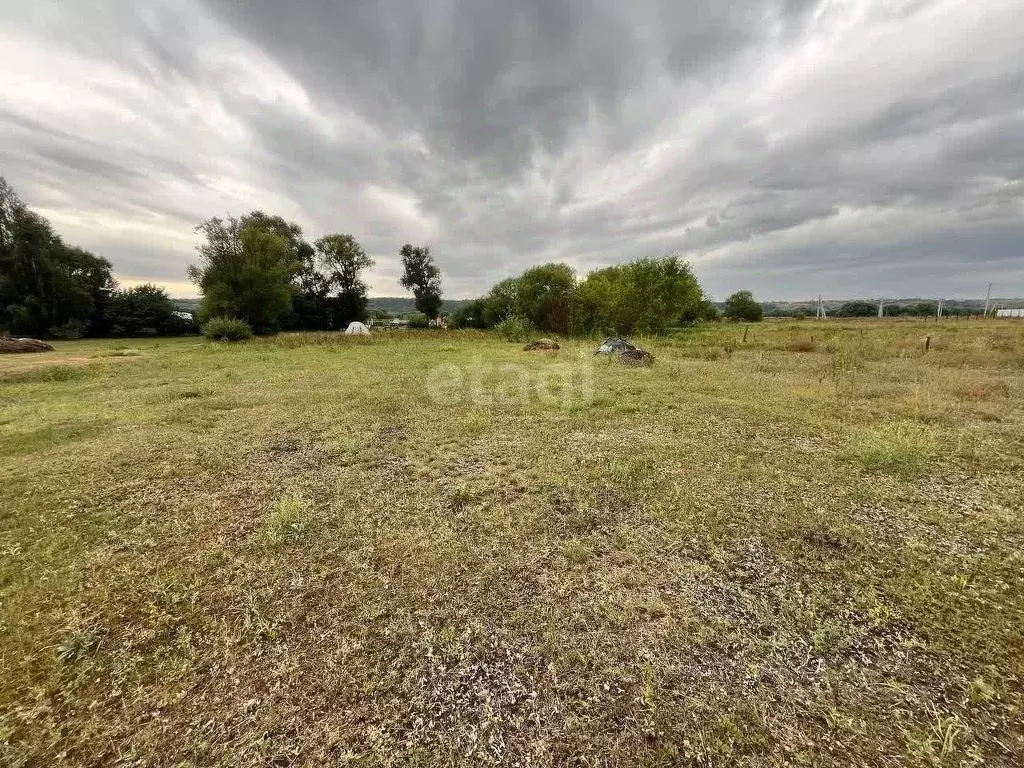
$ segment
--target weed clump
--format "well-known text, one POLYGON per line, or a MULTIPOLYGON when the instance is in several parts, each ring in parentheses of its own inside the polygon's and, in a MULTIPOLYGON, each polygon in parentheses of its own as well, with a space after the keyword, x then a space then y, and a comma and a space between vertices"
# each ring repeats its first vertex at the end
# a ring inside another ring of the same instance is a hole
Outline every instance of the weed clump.
POLYGON ((786 347, 787 351, 802 353, 809 353, 817 351, 817 347, 813 339, 801 339, 790 342, 786 347))
POLYGON ((295 542, 302 536, 307 527, 310 509, 308 503, 300 496, 296 494, 288 494, 278 499, 273 508, 264 521, 264 534, 268 542, 272 544, 278 544, 295 542))
POLYGON ((100 637, 96 632, 89 630, 72 633, 60 643, 57 653, 58 660, 66 664, 73 664, 95 654, 100 644, 100 637))
POLYGON ((244 321, 236 318, 224 317, 214 317, 203 326, 202 333, 208 339, 218 341, 243 341, 253 338, 253 332, 250 326, 244 321))
POLYGON ((858 430, 849 435, 846 445, 840 455, 845 460, 861 464, 866 470, 886 473, 910 479, 918 478, 927 471, 937 452, 933 435, 925 430, 898 425, 879 428, 858 430))
POLYGON ((587 545, 579 541, 570 541, 563 546, 563 555, 568 563, 575 565, 582 565, 591 559, 593 552, 587 545))
POLYGON ((88 375, 87 371, 80 367, 64 365, 60 365, 43 369, 40 373, 40 381, 47 382, 66 382, 84 378, 88 375))
POLYGON ((88 367, 69 365, 52 365, 32 370, 14 373, 7 376, 0 376, 0 380, 6 383, 17 384, 52 383, 58 383, 74 381, 90 377, 93 373, 88 367))

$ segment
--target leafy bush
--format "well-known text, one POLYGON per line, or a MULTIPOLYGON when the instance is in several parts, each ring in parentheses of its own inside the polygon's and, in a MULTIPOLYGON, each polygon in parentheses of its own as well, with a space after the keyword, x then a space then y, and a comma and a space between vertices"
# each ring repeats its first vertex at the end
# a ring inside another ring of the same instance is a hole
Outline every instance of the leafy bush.
POLYGON ((703 294, 689 264, 672 255, 661 258, 646 258, 594 271, 579 283, 569 265, 553 263, 531 268, 518 277, 507 278, 496 284, 486 296, 468 304, 455 314, 452 324, 460 328, 495 328, 503 338, 521 341, 525 334, 539 331, 560 334, 662 334, 675 323, 689 324, 718 318, 717 308, 703 294))
POLYGON ((733 294, 727 299, 724 314, 727 318, 739 321, 754 322, 760 322, 763 317, 763 308, 754 298, 751 292, 747 290, 742 290, 733 294))
POLYGON ((697 303, 689 303, 684 309, 679 318, 680 325, 691 325, 701 322, 709 322, 719 320, 719 312, 715 304, 708 298, 704 297, 697 303))
POLYGON ((452 315, 450 321, 450 325, 455 328, 464 329, 484 329, 488 327, 489 323, 487 315, 487 302, 483 299, 477 299, 472 301, 455 311, 452 315))
POLYGON ((574 331, 611 329, 617 334, 660 334, 685 315, 699 316, 702 297, 701 289, 689 265, 675 256, 667 256, 659 259, 641 259, 591 272, 576 289, 573 296, 572 324, 574 331))
POLYGON ((419 312, 407 314, 406 318, 410 329, 424 329, 429 327, 429 318, 424 314, 419 312))
POLYGON ((84 334, 84 325, 81 321, 75 320, 71 320, 58 326, 53 326, 48 329, 47 335, 54 339, 74 340, 81 339, 84 334))
POLYGON ((253 332, 251 328, 245 321, 235 318, 221 316, 210 319, 203 327, 203 335, 210 340, 229 341, 242 341, 253 338, 253 332))
POLYGON ((500 337, 508 341, 520 343, 527 341, 529 337, 534 331, 532 324, 525 317, 518 315, 513 315, 499 323, 494 327, 500 337))
POLYGON ((192 320, 176 315, 176 307, 163 288, 150 284, 143 284, 130 289, 114 291, 107 297, 102 319, 103 333, 117 337, 140 337, 164 335, 181 335, 197 332, 192 320))
POLYGON ((516 289, 516 313, 526 318, 533 327, 560 334, 569 332, 570 312, 570 303, 576 284, 575 274, 569 266, 559 263, 551 263, 527 269, 518 279, 516 289))

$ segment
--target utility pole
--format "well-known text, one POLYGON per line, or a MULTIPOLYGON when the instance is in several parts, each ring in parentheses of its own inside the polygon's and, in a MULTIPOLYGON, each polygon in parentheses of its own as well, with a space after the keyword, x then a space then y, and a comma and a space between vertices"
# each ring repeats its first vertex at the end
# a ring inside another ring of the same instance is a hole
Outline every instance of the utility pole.
POLYGON ((986 297, 985 306, 983 314, 983 317, 987 317, 988 313, 991 294, 992 283, 989 283, 986 297))

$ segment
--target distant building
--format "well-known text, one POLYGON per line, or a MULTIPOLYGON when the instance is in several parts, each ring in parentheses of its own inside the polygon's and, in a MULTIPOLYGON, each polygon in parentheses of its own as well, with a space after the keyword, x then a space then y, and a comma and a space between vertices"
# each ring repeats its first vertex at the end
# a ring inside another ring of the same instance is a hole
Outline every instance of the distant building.
POLYGON ((193 321, 193 314, 189 312, 179 311, 172 311, 172 314, 176 317, 183 320, 189 321, 193 321))
POLYGON ((1006 318, 1024 318, 1024 308, 1008 308, 1006 309, 997 309, 995 313, 995 317, 1006 318))

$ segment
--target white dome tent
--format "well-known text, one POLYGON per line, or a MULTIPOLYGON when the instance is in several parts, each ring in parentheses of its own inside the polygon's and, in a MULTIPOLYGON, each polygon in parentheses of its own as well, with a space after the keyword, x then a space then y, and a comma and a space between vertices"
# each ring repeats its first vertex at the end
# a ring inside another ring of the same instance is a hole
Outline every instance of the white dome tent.
POLYGON ((370 335, 370 331, 367 326, 360 322, 351 322, 348 326, 344 333, 348 335, 370 335))

